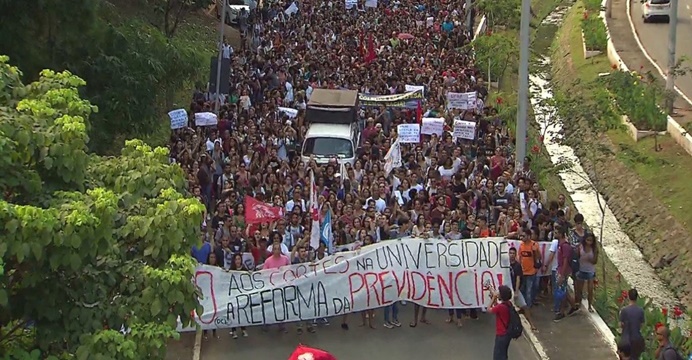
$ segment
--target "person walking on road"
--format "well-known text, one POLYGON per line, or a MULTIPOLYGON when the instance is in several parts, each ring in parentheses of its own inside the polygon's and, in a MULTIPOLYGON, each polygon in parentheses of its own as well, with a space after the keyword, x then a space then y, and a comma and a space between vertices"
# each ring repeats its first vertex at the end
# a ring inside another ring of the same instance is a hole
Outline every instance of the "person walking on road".
POLYGON ((512 296, 512 290, 507 286, 503 285, 498 288, 498 291, 493 293, 489 311, 496 315, 496 331, 493 354, 493 360, 508 360, 508 350, 512 338, 509 332, 511 306, 513 306, 511 302, 512 296))
POLYGON ((645 321, 645 311, 637 304, 638 294, 636 289, 630 289, 628 292, 629 305, 625 306, 620 312, 619 317, 620 325, 622 332, 622 341, 628 343, 631 354, 629 355, 628 359, 638 360, 645 349, 645 340, 641 333, 641 328, 645 321))
POLYGON ((567 286, 567 279, 572 272, 571 262, 573 254, 573 249, 563 229, 557 229, 557 237, 559 242, 558 251, 557 283, 554 291, 555 307, 558 311, 555 316, 554 321, 557 322, 565 318, 565 314, 563 305, 565 300, 569 303, 569 311, 567 315, 568 316, 575 314, 578 309, 575 305, 575 299, 569 293, 567 286))
POLYGON ((514 295, 513 296, 514 305, 518 308, 522 310, 528 321, 533 331, 537 330, 532 320, 531 311, 521 291, 520 290, 522 282, 522 266, 517 259, 517 252, 516 248, 510 248, 509 251, 510 267, 511 281, 514 295))

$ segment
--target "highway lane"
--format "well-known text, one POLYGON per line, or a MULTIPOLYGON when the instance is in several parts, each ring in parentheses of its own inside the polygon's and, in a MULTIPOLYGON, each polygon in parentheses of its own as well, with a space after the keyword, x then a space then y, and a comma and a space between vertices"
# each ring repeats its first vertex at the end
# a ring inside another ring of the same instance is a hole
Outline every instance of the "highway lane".
MULTIPOLYGON (((420 324, 415 328, 411 328, 407 325, 413 318, 412 303, 400 308, 400 319, 403 325, 399 328, 389 329, 382 327, 383 310, 376 310, 376 329, 359 327, 360 314, 349 315, 350 330, 345 331, 340 328, 338 318, 329 320, 333 323, 328 326, 320 326, 315 334, 305 333, 301 335, 296 334, 295 325, 287 327, 292 331, 286 334, 279 334, 275 327, 265 334, 257 328, 248 329, 250 337, 233 340, 226 331, 218 331, 219 339, 210 336, 202 342, 202 360, 255 359, 280 360, 288 357, 299 343, 329 351, 338 359, 418 360, 423 359, 448 360, 476 360, 491 359, 494 341, 494 317, 489 314, 481 314, 478 320, 465 320, 461 328, 445 322, 447 312, 442 310, 430 310, 428 316, 430 324, 420 324)), ((515 360, 539 360, 530 343, 523 337, 511 343, 509 358, 515 360)))
MULTIPOLYGON (((639 38, 651 58, 665 71, 667 70, 668 56, 668 40, 669 24, 661 23, 644 23, 642 17, 642 11, 640 2, 636 0, 631 2, 631 10, 632 20, 639 38)), ((678 57, 685 56, 689 58, 685 65, 692 68, 692 0, 678 0, 678 19, 676 52, 678 57)), ((692 74, 687 74, 686 76, 676 79, 676 85, 688 98, 692 98, 692 74)), ((628 64, 631 69, 639 69, 633 64, 628 64)))

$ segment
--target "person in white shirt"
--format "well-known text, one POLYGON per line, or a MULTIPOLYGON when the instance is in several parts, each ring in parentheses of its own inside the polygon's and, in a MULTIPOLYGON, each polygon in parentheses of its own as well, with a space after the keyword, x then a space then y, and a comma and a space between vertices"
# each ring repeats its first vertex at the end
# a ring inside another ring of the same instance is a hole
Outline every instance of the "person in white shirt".
MULTIPOLYGON (((551 274, 551 288, 555 288, 557 285, 557 270, 558 264, 557 257, 557 253, 559 245, 559 239, 552 237, 552 233, 551 235, 552 239, 549 248, 549 254, 548 259, 543 265, 541 270, 545 274, 551 274)), ((561 309, 556 309, 554 305, 553 311, 557 313, 561 309)))
POLYGON ((308 211, 307 203, 302 197, 301 192, 303 188, 296 186, 293 191, 293 198, 286 203, 285 208, 286 212, 293 212, 294 207, 298 206, 302 211, 308 211))
POLYGON ((374 201, 375 203, 375 209, 378 213, 382 214, 386 208, 386 202, 381 196, 385 195, 383 189, 380 189, 380 194, 376 194, 372 197, 368 198, 365 202, 363 209, 367 209, 368 205, 370 201, 374 201))

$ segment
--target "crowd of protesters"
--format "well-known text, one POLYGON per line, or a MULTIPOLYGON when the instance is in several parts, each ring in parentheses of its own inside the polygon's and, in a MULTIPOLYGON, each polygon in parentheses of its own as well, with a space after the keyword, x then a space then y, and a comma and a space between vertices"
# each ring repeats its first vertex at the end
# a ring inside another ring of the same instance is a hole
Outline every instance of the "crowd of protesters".
MULTIPOLYGON (((597 252, 593 235, 583 228, 583 216, 573 213, 560 194, 556 201, 547 202, 528 157, 517 163, 513 150, 513 135, 488 100, 487 84, 474 64, 470 43, 473 37, 465 21, 465 0, 422 1, 380 1, 375 8, 359 3, 347 10, 343 2, 299 2, 297 13, 285 14, 291 4, 261 4, 248 18, 241 45, 236 49, 224 48, 224 61, 230 61, 230 93, 223 97, 217 126, 194 128, 193 113, 214 111, 214 99, 207 93, 197 92, 190 107, 191 127, 175 130, 171 138, 171 158, 186 170, 190 190, 208 209, 203 229, 204 245, 193 249, 193 256, 201 263, 224 267, 229 270, 252 271, 243 255, 251 254, 253 266, 271 268, 327 256, 328 248, 310 249, 309 168, 313 171, 320 192, 319 205, 323 211, 331 211, 335 246, 354 244, 361 246, 404 236, 455 239, 499 236, 522 241, 522 245, 511 252, 514 303, 526 312, 541 301, 552 301, 556 321, 576 312, 583 292, 592 302, 597 252), (420 109, 389 107, 363 107, 359 113, 362 136, 355 163, 344 167, 336 159, 325 164, 300 161, 301 144, 309 125, 304 116, 311 91, 316 88, 349 89, 372 95, 403 94, 406 85, 425 86, 425 96, 420 109), (451 132, 423 137, 419 144, 401 144, 403 165, 386 174, 384 157, 396 137, 397 124, 419 122, 420 112, 446 119, 445 130, 451 130, 454 118, 477 122, 475 140, 453 139, 451 132), (256 226, 246 224, 244 202, 246 196, 285 209, 283 218, 256 226), (475 92, 478 98, 476 108, 469 110, 450 110, 445 106, 446 92, 475 92), (550 261, 537 261, 536 242, 550 242, 550 261), (566 279, 572 276, 577 285, 574 296, 565 290, 566 279), (366 60, 370 38, 375 52, 374 58, 366 60), (295 118, 281 111, 279 107, 297 109, 295 118), (412 35, 401 40, 401 33, 412 35)), ((400 327, 397 303, 385 308, 383 319, 385 328, 400 327)), ((477 311, 450 311, 448 321, 461 326, 463 317, 477 318, 477 311)), ((417 308, 411 327, 427 322, 425 308, 417 308)), ((362 313, 363 325, 375 328, 373 310, 362 313)), ((315 324, 329 322, 323 319, 307 326, 308 332, 315 332, 315 324)), ((349 329, 344 316, 341 327, 349 329)))

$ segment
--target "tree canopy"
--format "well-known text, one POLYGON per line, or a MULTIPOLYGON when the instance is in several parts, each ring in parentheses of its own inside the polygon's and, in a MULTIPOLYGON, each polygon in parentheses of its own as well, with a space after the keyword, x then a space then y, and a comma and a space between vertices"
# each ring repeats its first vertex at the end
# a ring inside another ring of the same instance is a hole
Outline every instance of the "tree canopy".
POLYGON ((50 1, 0 1, 0 12, 7 14, 0 23, 0 49, 11 58, 14 63, 26 72, 23 80, 27 82, 35 80, 42 69, 67 70, 85 80, 87 84, 81 91, 85 98, 99 107, 100 112, 91 114, 91 126, 87 133, 93 140, 89 148, 100 153, 117 154, 123 139, 156 134, 165 127, 165 113, 173 106, 177 93, 185 89, 186 97, 194 82, 205 79, 210 57, 214 50, 204 39, 197 38, 192 41, 173 36, 181 31, 184 18, 209 4, 211 0, 114 0, 110 2, 89 0, 54 0, 50 1))
POLYGON ((85 82, 69 72, 42 71, 37 81, 27 85, 22 83, 20 70, 10 65, 8 56, 0 56, 0 192, 0 300, 0 358, 25 359, 66 358, 68 354, 76 354, 78 359, 155 359, 164 357, 166 340, 177 336, 176 328, 178 316, 186 324, 191 321, 190 313, 198 307, 197 290, 191 281, 195 265, 189 254, 190 247, 199 240, 199 227, 205 209, 196 199, 183 196, 185 184, 182 168, 169 162, 167 149, 150 147, 138 139, 127 141, 119 157, 102 157, 87 153, 89 119, 98 109, 78 95, 85 82))

